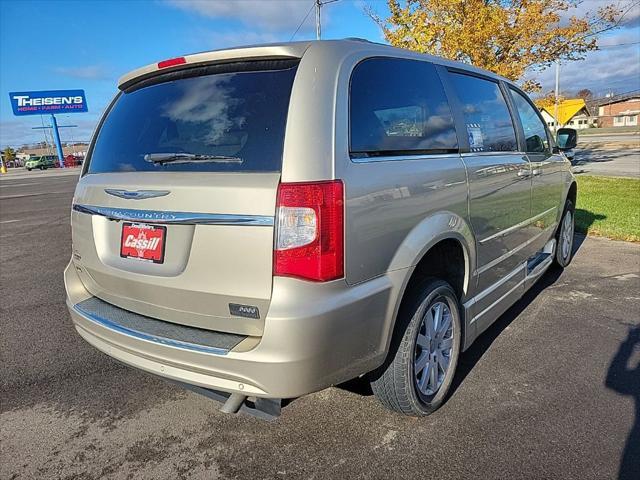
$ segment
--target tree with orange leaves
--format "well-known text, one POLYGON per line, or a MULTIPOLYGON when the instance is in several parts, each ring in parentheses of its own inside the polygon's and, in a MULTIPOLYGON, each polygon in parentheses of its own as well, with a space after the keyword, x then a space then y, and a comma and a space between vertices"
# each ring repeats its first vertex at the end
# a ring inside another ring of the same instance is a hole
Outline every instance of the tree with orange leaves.
MULTIPOLYGON (((552 109, 556 102, 555 93, 554 91, 550 91, 545 94, 538 97, 534 102, 539 109, 545 109, 553 113, 552 109)), ((559 104, 560 103, 565 100, 564 96, 559 95, 557 100, 559 104)))
MULTIPOLYGON (((392 45, 468 63, 489 70, 514 81, 522 78, 525 73, 544 70, 557 60, 571 61, 583 59, 586 53, 597 48, 597 38, 599 34, 617 27, 624 16, 635 4, 623 9, 613 4, 603 5, 595 11, 579 16, 570 14, 571 9, 581 2, 570 0, 404 0, 387 0, 391 16, 383 20, 369 9, 369 14, 381 27, 386 38, 392 45)), ((540 85, 534 80, 528 80, 521 85, 528 91, 539 91, 540 85)))

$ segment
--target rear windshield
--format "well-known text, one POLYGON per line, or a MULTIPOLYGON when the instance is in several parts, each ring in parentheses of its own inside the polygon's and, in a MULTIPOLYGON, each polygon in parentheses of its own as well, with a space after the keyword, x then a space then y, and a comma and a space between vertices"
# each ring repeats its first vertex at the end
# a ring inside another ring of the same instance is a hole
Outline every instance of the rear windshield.
POLYGON ((245 63, 242 71, 226 72, 188 77, 184 73, 168 77, 168 81, 121 93, 112 106, 100 128, 89 159, 88 173, 128 172, 133 171, 272 172, 281 170, 285 126, 291 90, 296 68, 289 63, 285 69, 257 70, 255 66, 248 69, 245 63))

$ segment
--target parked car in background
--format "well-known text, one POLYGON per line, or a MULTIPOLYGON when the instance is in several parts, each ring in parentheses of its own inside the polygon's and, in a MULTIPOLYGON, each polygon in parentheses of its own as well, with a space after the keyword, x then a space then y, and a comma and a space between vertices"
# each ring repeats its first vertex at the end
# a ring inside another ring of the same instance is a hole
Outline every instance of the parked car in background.
MULTIPOLYGON (((72 258, 65 272, 67 303, 77 332, 96 348, 128 364, 170 379, 231 394, 223 409, 236 412, 248 397, 275 399, 298 397, 361 376, 370 380, 375 394, 387 408, 409 415, 428 415, 447 398, 460 355, 553 264, 566 267, 572 256, 576 183, 568 163, 531 100, 513 82, 468 65, 364 41, 346 40, 259 46, 194 54, 149 65, 122 77, 117 95, 99 123, 75 192, 72 216, 72 258)), ((562 148, 576 146, 567 134, 562 148)))
POLYGON ((72 154, 70 154, 65 157, 65 159, 64 163, 65 167, 73 167, 80 166, 82 163, 83 159, 81 156, 77 156, 72 154))
POLYGON ((31 158, 25 162, 25 168, 29 171, 36 169, 45 170, 48 168, 56 168, 57 156, 51 155, 45 155, 31 158))

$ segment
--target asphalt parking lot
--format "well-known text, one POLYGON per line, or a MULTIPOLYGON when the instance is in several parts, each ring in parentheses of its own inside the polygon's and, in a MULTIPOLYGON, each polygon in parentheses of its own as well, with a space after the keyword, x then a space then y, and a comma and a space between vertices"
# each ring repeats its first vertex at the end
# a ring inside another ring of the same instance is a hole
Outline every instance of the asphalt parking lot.
POLYGON ((547 272, 535 288, 493 325, 462 357, 453 393, 447 404, 433 416, 419 419, 399 416, 384 410, 360 382, 329 389, 291 402, 277 421, 267 422, 246 416, 227 416, 217 411, 217 403, 120 364, 87 345, 73 330, 64 303, 62 272, 70 256, 69 210, 76 176, 42 174, 3 179, 0 183, 0 274, 2 297, 0 301, 0 479, 70 478, 83 479, 114 478, 229 478, 272 479, 293 478, 430 478, 439 479, 484 478, 587 479, 638 478, 640 467, 640 245, 591 238, 579 239, 576 256, 568 270, 547 272))
POLYGON ((575 152, 575 157, 572 163, 574 173, 583 173, 588 175, 619 176, 640 178, 640 135, 636 134, 598 135, 579 135, 579 144, 575 152))
POLYGON ((629 145, 623 146, 609 145, 605 147, 586 144, 576 150, 574 159, 572 162, 574 173, 578 174, 608 176, 623 177, 640 178, 640 146, 635 147, 629 145))

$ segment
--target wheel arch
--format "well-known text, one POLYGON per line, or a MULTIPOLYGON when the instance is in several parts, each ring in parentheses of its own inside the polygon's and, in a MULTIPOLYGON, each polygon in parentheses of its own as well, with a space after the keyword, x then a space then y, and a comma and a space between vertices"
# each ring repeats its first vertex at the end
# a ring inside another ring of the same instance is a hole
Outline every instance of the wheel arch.
POLYGON ((571 183, 567 192, 565 203, 566 203, 566 200, 571 200, 572 203, 575 209, 577 198, 577 183, 574 179, 571 183))
POLYGON ((402 305, 412 287, 426 277, 431 276, 444 280, 451 284, 458 297, 464 338, 465 332, 464 301, 475 293, 474 273, 476 262, 475 238, 470 227, 465 219, 451 212, 440 212, 425 219, 412 230, 401 245, 391 263, 390 270, 406 269, 406 273, 395 300, 391 306, 392 310, 389 314, 390 322, 387 332, 385 353, 388 354, 392 338, 396 329, 396 321, 402 305))

